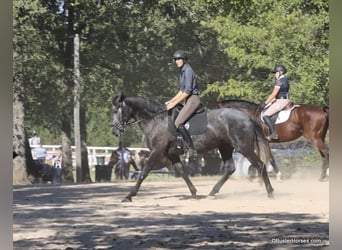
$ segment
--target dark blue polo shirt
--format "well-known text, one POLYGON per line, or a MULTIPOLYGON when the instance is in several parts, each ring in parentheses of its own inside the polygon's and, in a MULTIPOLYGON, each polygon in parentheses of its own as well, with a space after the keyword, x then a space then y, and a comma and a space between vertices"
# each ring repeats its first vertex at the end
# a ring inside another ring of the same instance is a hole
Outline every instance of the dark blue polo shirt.
POLYGON ((179 82, 180 86, 180 90, 186 93, 193 95, 199 95, 199 92, 195 74, 191 66, 187 63, 185 63, 180 70, 179 82))
POLYGON ((289 87, 290 87, 288 79, 284 76, 284 77, 279 78, 276 83, 277 84, 275 85, 280 87, 280 89, 276 97, 277 99, 282 98, 288 98, 289 87))

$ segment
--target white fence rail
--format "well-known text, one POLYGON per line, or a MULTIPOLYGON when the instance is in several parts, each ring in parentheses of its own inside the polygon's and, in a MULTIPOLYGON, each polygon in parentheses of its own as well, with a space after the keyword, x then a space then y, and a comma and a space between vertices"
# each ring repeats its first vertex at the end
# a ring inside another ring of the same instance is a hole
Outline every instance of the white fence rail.
MULTIPOLYGON (((113 150, 115 150, 119 147, 100 147, 88 146, 87 148, 88 154, 88 158, 89 166, 95 166, 97 163, 96 157, 105 157, 105 164, 107 164, 109 160, 111 154, 113 150)), ((41 146, 47 150, 47 162, 52 159, 55 155, 57 155, 59 148, 62 145, 43 145, 41 146)), ((149 150, 146 148, 134 148, 128 147, 128 149, 132 151, 132 153, 139 152, 137 151, 144 150, 149 150)), ((75 166, 75 146, 70 147, 72 150, 73 166, 75 166)), ((31 147, 34 148, 34 146, 31 147)))
MULTIPOLYGON (((112 151, 117 149, 119 147, 101 147, 87 146, 88 156, 88 162, 90 167, 94 167, 97 163, 96 157, 105 157, 105 164, 108 164, 112 151)), ((233 175, 241 176, 247 176, 248 168, 250 164, 248 160, 239 153, 234 152, 233 158, 235 163, 236 171, 233 175)), ((47 158, 46 158, 48 165, 55 154, 57 155, 60 145, 43 145, 41 146, 47 150, 47 158)), ((147 148, 138 148, 128 147, 128 149, 132 151, 133 154, 135 154, 141 150, 150 150, 147 148)), ((76 167, 75 158, 75 146, 72 146, 72 152, 73 166, 76 167)), ((272 170, 271 166, 268 164, 267 168, 268 172, 272 170)), ((34 146, 31 147, 34 148, 34 146)))

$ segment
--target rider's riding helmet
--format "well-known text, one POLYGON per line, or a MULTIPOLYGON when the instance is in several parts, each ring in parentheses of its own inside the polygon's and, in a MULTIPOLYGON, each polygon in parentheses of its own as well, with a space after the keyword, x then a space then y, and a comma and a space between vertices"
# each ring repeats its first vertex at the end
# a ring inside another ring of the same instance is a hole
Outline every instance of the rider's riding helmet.
POLYGON ((173 57, 174 61, 176 59, 182 58, 181 59, 187 60, 188 58, 187 53, 183 50, 176 50, 178 51, 174 52, 173 57))
POLYGON ((286 70, 285 66, 281 65, 276 65, 273 71, 272 72, 272 73, 281 72, 284 74, 286 73, 286 70))

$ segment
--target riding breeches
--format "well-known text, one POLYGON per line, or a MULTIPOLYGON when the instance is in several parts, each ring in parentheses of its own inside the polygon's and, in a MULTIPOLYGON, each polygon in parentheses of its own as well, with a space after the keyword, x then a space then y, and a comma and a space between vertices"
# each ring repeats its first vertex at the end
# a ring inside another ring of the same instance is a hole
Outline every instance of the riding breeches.
POLYGON ((263 116, 271 116, 276 113, 280 111, 284 108, 290 103, 289 99, 276 99, 276 101, 268 108, 263 112, 263 116))
POLYGON ((180 111, 175 121, 175 127, 178 128, 180 124, 184 124, 193 114, 199 106, 201 102, 201 101, 198 95, 191 95, 187 100, 184 106, 180 111))

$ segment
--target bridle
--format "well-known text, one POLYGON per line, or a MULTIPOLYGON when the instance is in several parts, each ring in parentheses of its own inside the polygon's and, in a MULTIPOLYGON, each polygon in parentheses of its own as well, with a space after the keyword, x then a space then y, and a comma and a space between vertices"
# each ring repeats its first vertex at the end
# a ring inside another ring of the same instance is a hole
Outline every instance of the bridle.
POLYGON ((124 102, 120 102, 117 108, 113 104, 112 110, 112 114, 114 113, 116 114, 120 112, 120 120, 119 118, 116 122, 112 122, 111 127, 113 127, 119 130, 120 133, 124 132, 125 128, 127 125, 130 118, 128 115, 126 119, 125 119, 123 111, 124 106, 125 106, 124 102))
POLYGON ((123 112, 125 108, 128 109, 125 103, 124 102, 120 102, 117 109, 116 106, 115 109, 117 110, 116 113, 120 111, 118 110, 121 110, 121 115, 122 119, 119 120, 112 124, 111 123, 111 127, 115 127, 116 128, 121 132, 119 133, 124 132, 125 128, 132 125, 137 124, 143 121, 152 119, 158 115, 168 111, 167 109, 164 109, 151 115, 149 118, 144 118, 137 120, 129 122, 130 118, 130 115, 126 115, 126 120, 123 112))

